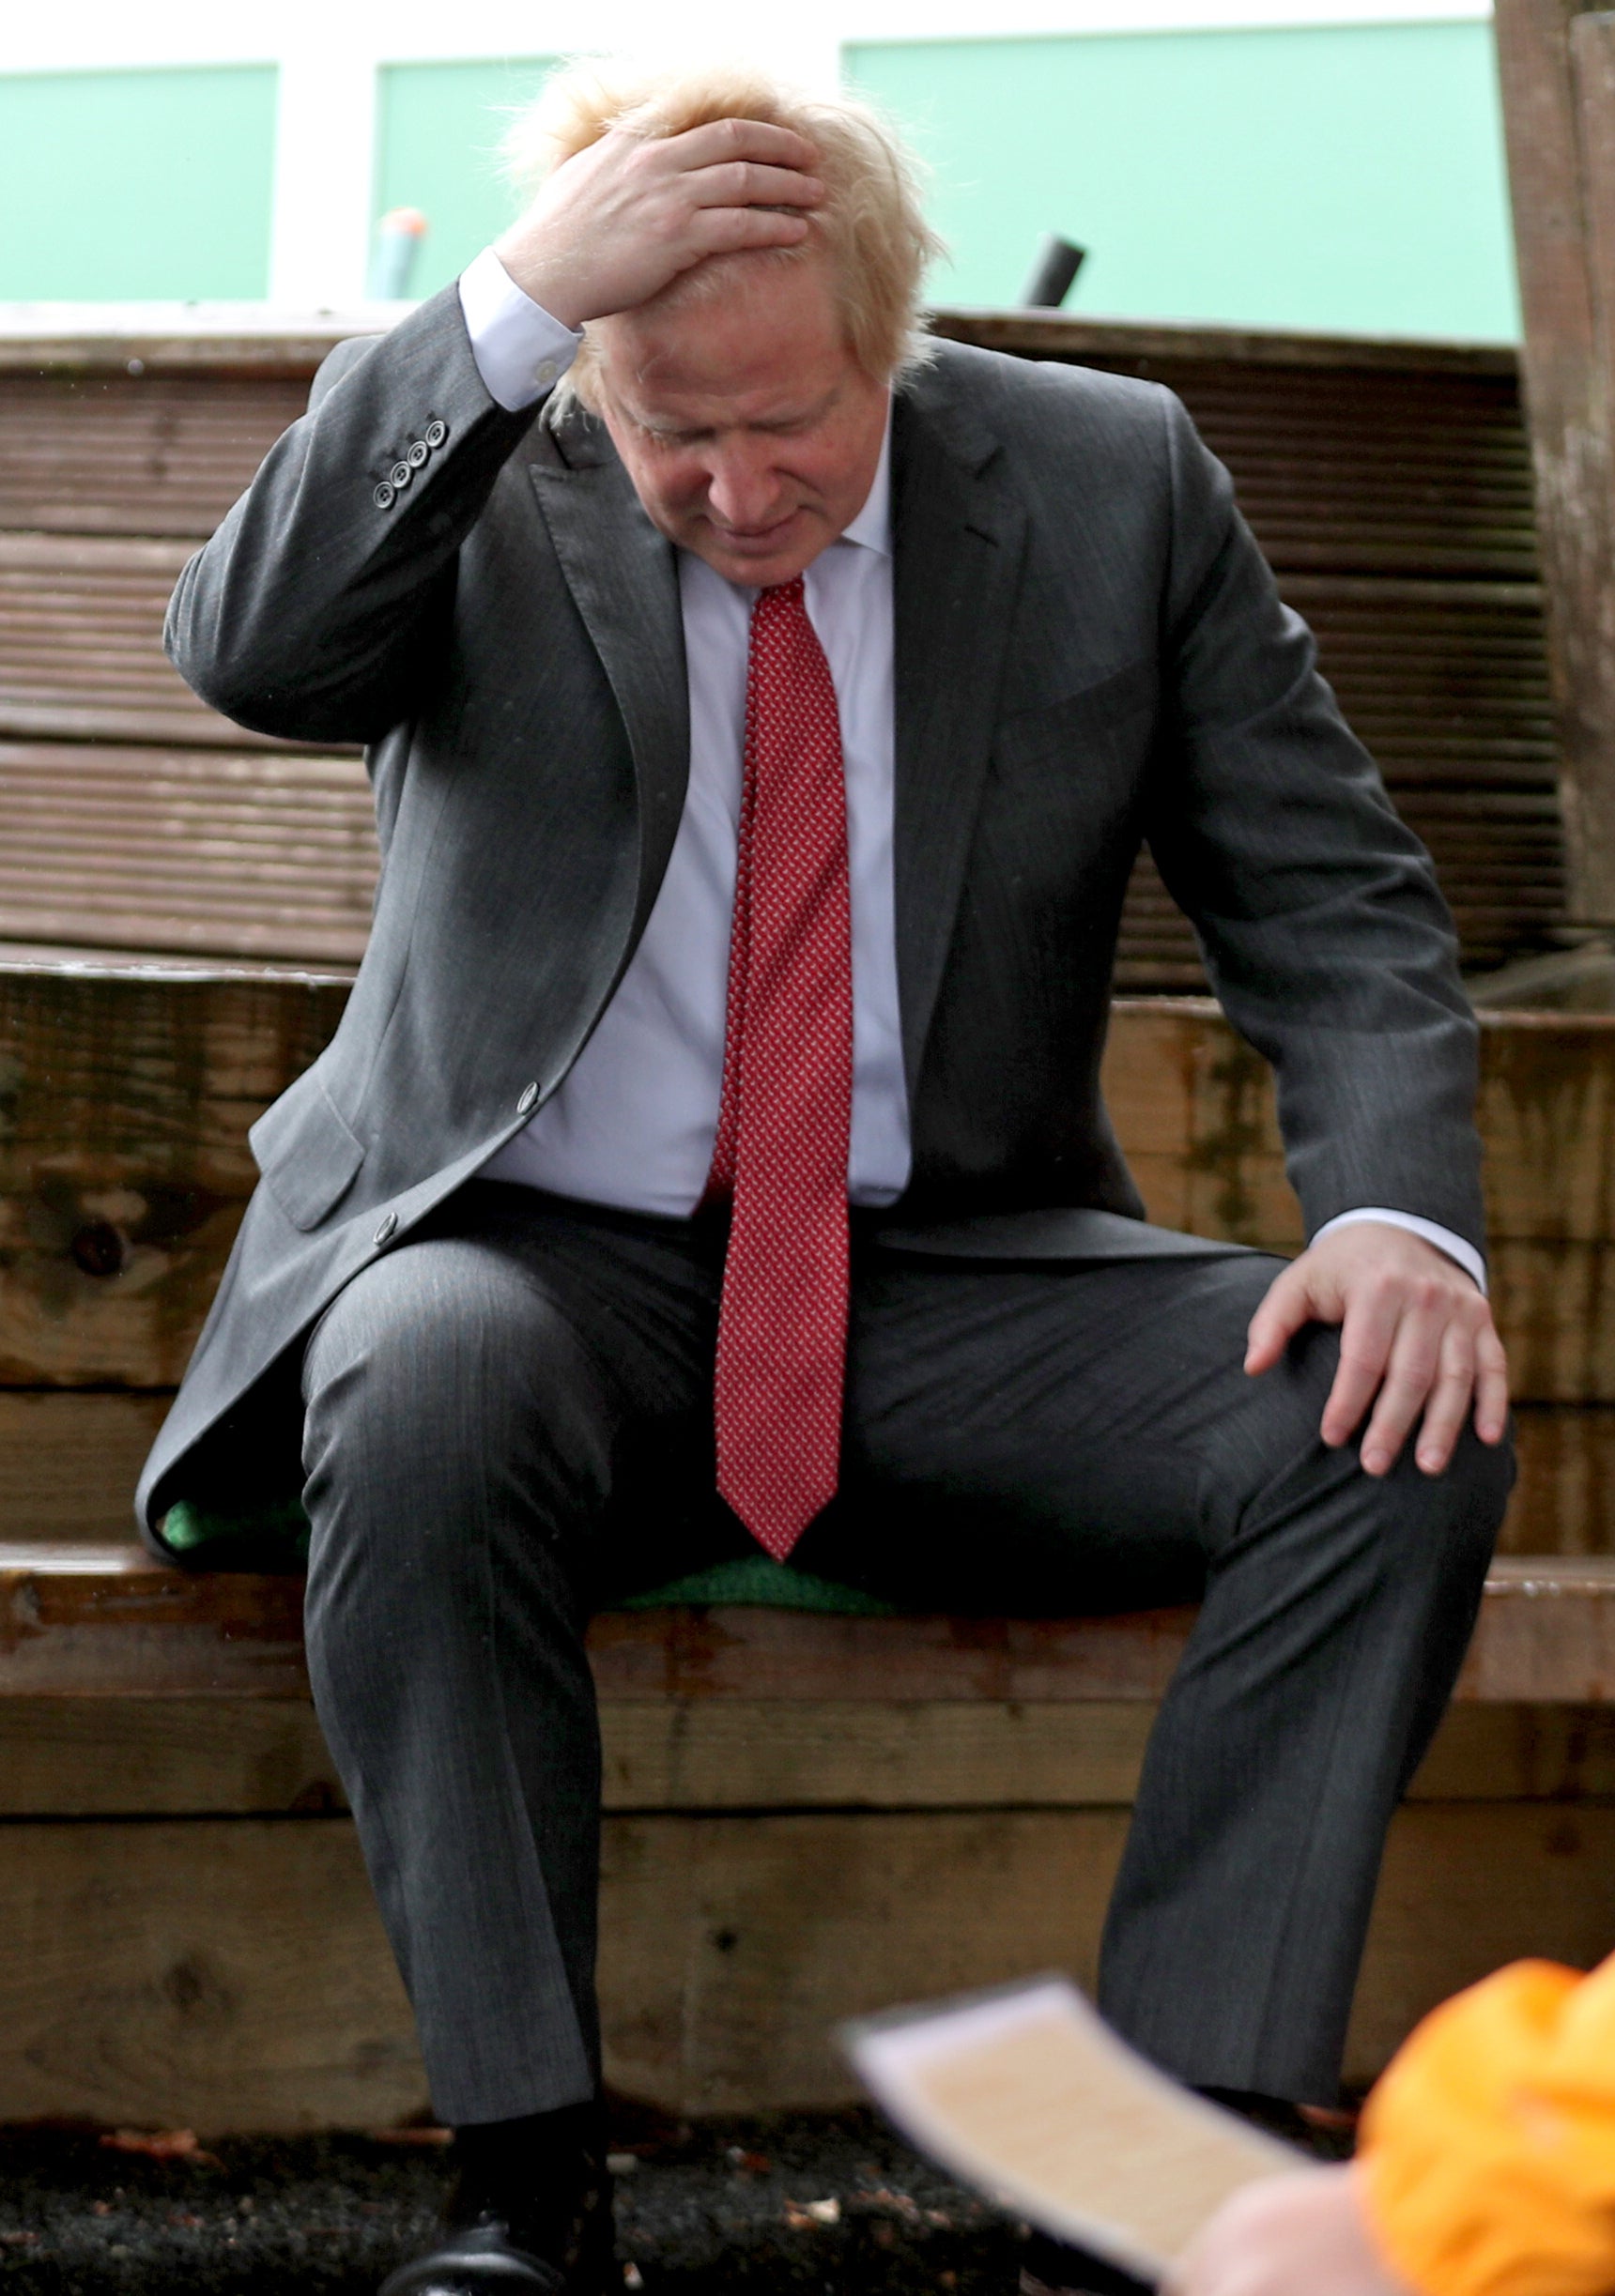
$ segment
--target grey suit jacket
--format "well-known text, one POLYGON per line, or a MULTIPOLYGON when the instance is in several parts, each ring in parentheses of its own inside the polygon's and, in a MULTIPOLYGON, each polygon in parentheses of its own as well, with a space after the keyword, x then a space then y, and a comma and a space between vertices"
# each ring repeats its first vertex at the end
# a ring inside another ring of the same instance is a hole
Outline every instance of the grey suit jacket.
MULTIPOLYGON (((1171 393, 1133 380, 947 345, 900 391, 894 419, 897 942, 915 1165, 891 1243, 969 1255, 1093 1256, 1158 1248, 1103 1110, 1098 1083, 1120 902, 1141 838, 1198 928, 1213 982, 1236 1026, 1275 1065, 1290 1172, 1311 1231, 1340 1210, 1374 1203, 1420 1214, 1482 1241, 1472 1031, 1433 872, 1315 672, 1310 635, 1279 599, 1223 471, 1171 393)), ((253 1130, 262 1178, 178 1400, 141 1483, 143 1521, 192 1490, 211 1451, 238 1484, 296 1482, 298 1342, 336 1291, 479 1168, 565 1076, 621 977, 655 896, 683 809, 688 706, 674 555, 641 509, 602 426, 582 413, 510 415, 486 394, 451 288, 374 344, 343 345, 242 499, 180 577, 168 621, 170 653, 201 696, 245 726, 305 742, 367 742, 384 858, 372 941, 333 1043, 253 1130), (419 468, 390 498, 389 473, 417 441, 419 468)))

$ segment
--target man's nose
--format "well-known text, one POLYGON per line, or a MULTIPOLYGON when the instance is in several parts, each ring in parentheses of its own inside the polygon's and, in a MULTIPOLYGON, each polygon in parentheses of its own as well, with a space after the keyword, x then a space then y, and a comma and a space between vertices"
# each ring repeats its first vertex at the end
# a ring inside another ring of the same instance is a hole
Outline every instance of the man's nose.
POLYGON ((780 492, 777 477, 766 456, 742 449, 715 455, 708 472, 708 504, 713 516, 724 527, 737 530, 756 530, 776 522, 780 513, 780 492))

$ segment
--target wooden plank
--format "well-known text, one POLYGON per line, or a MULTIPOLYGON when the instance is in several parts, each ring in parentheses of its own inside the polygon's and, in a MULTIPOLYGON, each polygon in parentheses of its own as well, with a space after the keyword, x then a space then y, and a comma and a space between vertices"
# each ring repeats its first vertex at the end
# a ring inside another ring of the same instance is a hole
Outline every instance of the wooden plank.
POLYGON ((0 1831, 0 1918, 8 1944, 0 1965, 0 2121, 58 2117, 148 2126, 190 2125, 208 2131, 390 2125, 426 2103, 411 2019, 379 1925, 348 1821, 256 1820, 9 1826, 0 1831))
MULTIPOLYGON (((1014 1620, 924 1616, 875 1619, 740 1607, 602 1614, 590 1628, 589 1649, 600 1695, 608 1701, 869 1700, 884 1703, 1155 1701, 1163 1691, 1187 1641, 1194 1613, 1187 1607, 1106 1617, 1014 1620)), ((204 1694, 282 1699, 305 1694, 300 1582, 293 1578, 168 1570, 137 1549, 63 1544, 0 1547, 0 1696, 181 1697, 204 1694)), ((1602 1704, 1615 1701, 1615 1557, 1500 1557, 1490 1574, 1476 1636, 1455 1695, 1485 1703, 1602 1704)))
POLYGON ((1608 105, 1590 69, 1578 78, 1572 48, 1573 8, 1563 0, 1497 0, 1495 16, 1525 329, 1524 374, 1535 464, 1539 539, 1548 596, 1548 642, 1561 745, 1572 913, 1586 923, 1615 920, 1615 782, 1607 764, 1615 738, 1615 657, 1610 619, 1615 601, 1615 443, 1610 435, 1608 348, 1598 313, 1590 227, 1594 182, 1586 166, 1586 134, 1602 147, 1601 119, 1608 105))
POLYGON ((929 314, 932 331, 945 338, 1026 356, 1083 359, 1126 356, 1150 360, 1207 360, 1358 373, 1374 371, 1512 377, 1517 368, 1517 353, 1512 344, 1418 338, 1374 338, 1358 335, 1086 319, 1061 313, 944 306, 929 314))
POLYGON ((1420 2018, 1454 1992, 1518 1958, 1547 1958, 1588 1969, 1605 1957, 1615 1936, 1615 1809, 1607 1804, 1555 1811, 1550 1805, 1503 1805, 1493 1808, 1414 1806, 1400 1812, 1391 1829, 1346 2051, 1346 2078, 1364 2083, 1374 2079, 1420 2018))
MULTIPOLYGON (((284 314, 259 328, 244 325, 239 304, 95 304, 53 306, 51 328, 40 327, 38 311, 25 306, 0 313, 0 371, 30 376, 41 374, 95 374, 138 380, 166 373, 308 377, 336 342, 383 330, 393 315, 364 305, 347 313, 284 314)), ((1381 339, 1291 330, 1240 329, 1082 319, 1060 314, 943 306, 930 314, 934 331, 946 337, 1019 352, 1103 352, 1123 349, 1146 356, 1172 354, 1248 359, 1266 363, 1370 369, 1388 366, 1418 372, 1513 375, 1517 360, 1513 344, 1424 338, 1381 339)))
MULTIPOLYGON (((619 2084, 685 2112, 838 2102, 854 2093, 827 2039, 838 2017, 1060 1967, 1092 1986, 1100 1924, 1125 1830, 1119 1812, 1000 1814, 996 1815, 610 1820, 606 1834, 602 1988, 608 2063, 619 2084)), ((1520 1954, 1544 1952, 1585 1966, 1603 1955, 1615 1923, 1615 1811, 1598 1805, 1568 1813, 1505 1805, 1480 1809, 1410 1808, 1393 1825, 1348 2052, 1348 2075, 1372 2078, 1418 2017, 1460 1984, 1520 1954)))
MULTIPOLYGON (((1010 1703, 738 1700, 606 1702, 601 1709, 604 1807, 620 1813, 1130 1807, 1156 1707, 1143 1702, 1010 1703)), ((310 1705, 295 1701, 0 1699, 0 1818, 329 1814, 346 1807, 345 1795, 310 1705)), ((1615 1796, 1615 1708, 1467 1706, 1453 1708, 1409 1792, 1413 1800, 1575 1802, 1615 1796)))
MULTIPOLYGON (((244 1140, 251 1121, 324 1047, 348 991, 345 979, 226 972, 190 977, 70 967, 43 971, 0 966, 0 1079, 10 1121, 0 1157, 0 1385, 173 1385, 190 1353, 254 1175, 244 1140)), ((1615 1018, 1508 1013, 1485 1017, 1481 1104, 1500 1321, 1515 1359, 1516 1392, 1528 1402, 1615 1403, 1615 1321, 1605 1312, 1615 1241, 1615 1018)), ((1207 999, 1145 999, 1116 1006, 1104 1069, 1109 1103, 1152 1217, 1167 1225, 1291 1252, 1301 1242, 1298 1211, 1284 1177, 1269 1073, 1207 999)))
POLYGON ((140 1469, 173 1399, 167 1394, 0 1392, 0 1542, 81 1540, 104 1542, 128 1539, 133 1524, 132 1495, 140 1469))
POLYGON ((99 1548, 66 1542, 54 1554, 0 1546, 0 1684, 23 1696, 219 1696, 280 1699, 308 1694, 302 1643, 300 1580, 224 1573, 186 1574, 161 1567, 136 1546, 99 1548))
POLYGON ((173 1387, 185 1367, 255 1176, 245 1134, 260 1110, 317 1056, 334 1029, 348 989, 343 980, 154 975, 69 968, 51 972, 0 967, 0 1089, 6 1119, 0 1147, 0 1385, 173 1387))
POLYGON ((1580 1408, 1527 1405, 1516 1410, 1515 1420, 1518 1477, 1500 1541, 1500 1552, 1516 1555, 1615 1554, 1615 1410, 1606 1405, 1580 1408))
MULTIPOLYGON (((426 2102, 406 2006, 374 1913, 350 1825, 339 1819, 12 1824, 0 1834, 0 1915, 9 1949, 0 1967, 0 2120, 59 2116, 220 2131, 386 2124, 426 2102)), ((845 2101, 854 2090, 827 2037, 837 2017, 1057 1966, 1092 1984, 1100 1925, 1128 1822, 1120 1810, 737 1817, 612 1816, 604 1830, 601 1982, 608 2079, 677 2111, 749 2110, 845 2101)), ((1542 1952, 1587 1966, 1615 1935, 1615 1809, 1505 1804, 1409 1808, 1393 1826, 1347 2058, 1354 2077, 1371 2077, 1419 2014, 1461 1983, 1521 1953, 1542 1952)))
POLYGON ((307 1698, 278 1700, 199 1698, 141 1700, 0 1699, 0 1818, 321 1814, 345 1808, 345 1796, 307 1698))

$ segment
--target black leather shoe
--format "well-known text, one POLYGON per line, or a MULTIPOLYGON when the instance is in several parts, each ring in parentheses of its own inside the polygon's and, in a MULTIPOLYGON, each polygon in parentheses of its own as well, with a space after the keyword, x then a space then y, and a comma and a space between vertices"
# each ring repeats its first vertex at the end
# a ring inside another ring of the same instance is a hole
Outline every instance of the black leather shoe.
POLYGON ((384 2283, 378 2296, 618 2296, 610 2175, 606 2165, 604 2125, 597 2108, 591 2106, 456 2133, 459 2172, 444 2212, 444 2233, 436 2248, 398 2268, 384 2283))
POLYGON ((561 2268, 514 2244, 507 2226, 491 2217, 477 2224, 448 2232, 443 2245, 401 2266, 384 2283, 379 2296, 493 2296, 493 2291, 507 2291, 509 2296, 562 2296, 567 2278, 561 2268))

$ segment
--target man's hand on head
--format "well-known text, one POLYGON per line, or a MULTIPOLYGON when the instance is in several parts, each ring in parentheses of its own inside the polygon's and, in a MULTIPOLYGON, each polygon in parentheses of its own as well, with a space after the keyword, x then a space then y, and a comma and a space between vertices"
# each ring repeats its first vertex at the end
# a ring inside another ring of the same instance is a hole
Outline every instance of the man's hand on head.
POLYGON ((1373 1405, 1360 1448, 1363 1469, 1374 1477, 1389 1473, 1412 1428, 1422 1420, 1414 1455, 1421 1470, 1434 1477, 1445 1470, 1471 1408, 1477 1435, 1488 1445, 1501 1442, 1508 1422, 1508 1367, 1487 1302, 1472 1279, 1442 1252, 1415 1234, 1387 1223, 1365 1220, 1334 1230, 1293 1262, 1272 1283, 1251 1324, 1245 1370, 1256 1375, 1277 1365, 1290 1340, 1310 1321, 1341 1326, 1340 1364, 1320 1426, 1324 1442, 1334 1448, 1350 1441, 1373 1405))
POLYGON ((1380 2256, 1368 2225, 1358 2174, 1348 2166, 1303 2169, 1257 2181, 1236 2193, 1203 2228, 1165 2281, 1162 2296, 1413 2296, 1380 2256))
POLYGON ((808 232, 805 212, 821 203, 825 187, 811 172, 818 156, 808 142, 792 130, 762 122, 730 117, 665 139, 638 137, 614 129, 555 170, 525 215, 494 246, 515 283, 568 328, 636 308, 701 260, 725 253, 800 244, 808 232))

